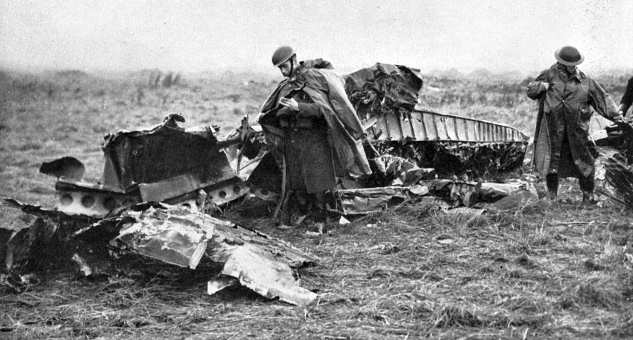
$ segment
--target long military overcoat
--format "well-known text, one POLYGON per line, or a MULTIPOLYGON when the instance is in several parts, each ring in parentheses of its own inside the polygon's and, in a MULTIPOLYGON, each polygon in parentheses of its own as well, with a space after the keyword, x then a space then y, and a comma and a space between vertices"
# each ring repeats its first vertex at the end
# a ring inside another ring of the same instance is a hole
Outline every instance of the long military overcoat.
POLYGON ((539 100, 539 109, 534 137, 534 155, 533 164, 536 170, 542 175, 557 173, 560 177, 579 176, 588 177, 594 173, 594 157, 589 146, 589 124, 592 114, 591 108, 604 117, 612 119, 619 115, 614 101, 610 98, 599 84, 578 70, 573 74, 568 74, 561 65, 557 64, 544 71, 533 81, 528 84, 527 95, 532 99, 539 100), (550 84, 547 89, 545 83, 550 84))
POLYGON ((362 141, 364 133, 361 123, 354 109, 345 92, 343 79, 331 70, 306 67, 301 67, 294 78, 280 83, 262 106, 259 121, 265 131, 275 127, 265 124, 267 116, 274 115, 279 108, 279 98, 287 96, 291 92, 299 90, 307 94, 320 109, 321 116, 325 119, 328 127, 327 136, 336 163, 341 167, 341 176, 357 176, 371 174, 371 170, 363 148, 362 141))

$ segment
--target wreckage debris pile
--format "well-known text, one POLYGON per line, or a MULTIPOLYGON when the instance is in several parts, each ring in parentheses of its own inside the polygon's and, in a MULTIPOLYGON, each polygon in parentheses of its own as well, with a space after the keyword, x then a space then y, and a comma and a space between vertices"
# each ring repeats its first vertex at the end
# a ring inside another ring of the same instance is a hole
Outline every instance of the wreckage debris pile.
MULTIPOLYGON (((303 266, 315 264, 317 259, 281 240, 184 207, 159 204, 138 206, 115 217, 98 221, 90 218, 73 216, 11 201, 13 206, 38 216, 30 227, 14 232, 0 249, 6 255, 7 271, 12 274, 49 269, 53 263, 61 267, 68 267, 73 261, 84 276, 104 273, 105 268, 117 268, 117 262, 129 257, 139 256, 173 266, 195 270, 221 267, 209 280, 207 293, 212 294, 226 287, 240 284, 265 297, 299 305, 311 304, 316 298, 316 294, 298 285, 294 271, 303 266)), ((124 266, 130 263, 119 263, 124 266)))
POLYGON ((629 208, 633 208, 633 167, 627 163, 626 159, 619 153, 607 158, 604 163, 605 169, 605 180, 615 192, 617 196, 610 197, 629 208))
POLYGON ((433 168, 439 175, 444 177, 456 174, 468 174, 473 177, 490 178, 517 170, 522 165, 526 149, 526 143, 453 143, 431 142, 418 142, 405 144, 400 142, 385 142, 381 141, 374 144, 379 153, 392 155, 415 161, 418 166, 425 168, 433 168))
POLYGON ((419 92, 423 85, 423 81, 419 70, 400 65, 395 65, 378 63, 371 67, 362 69, 350 74, 345 77, 345 89, 348 96, 359 112, 359 116, 375 114, 379 112, 383 112, 396 111, 401 108, 411 111, 418 102, 419 92))
POLYGON ((419 96, 423 83, 419 70, 400 65, 394 65, 378 63, 371 67, 359 70, 346 76, 346 91, 360 118, 367 131, 369 146, 366 142, 366 154, 370 155, 374 154, 374 149, 381 155, 389 154, 406 158, 417 163, 419 167, 432 167, 442 176, 467 173, 477 177, 494 176, 520 168, 527 148, 527 136, 507 126, 429 111, 420 107, 419 96))
POLYGON ((198 212, 193 212, 185 208, 174 206, 164 206, 157 209, 152 207, 140 212, 129 212, 121 216, 121 221, 125 221, 115 242, 121 242, 123 248, 134 253, 152 258, 181 267, 196 269, 202 259, 223 265, 222 270, 216 277, 210 279, 209 287, 215 287, 207 292, 211 294, 226 286, 239 283, 268 298, 278 298, 283 301, 299 305, 309 304, 316 299, 316 294, 298 286, 298 282, 294 278, 292 269, 316 263, 316 259, 282 241, 261 233, 246 229, 227 221, 218 219, 198 212))

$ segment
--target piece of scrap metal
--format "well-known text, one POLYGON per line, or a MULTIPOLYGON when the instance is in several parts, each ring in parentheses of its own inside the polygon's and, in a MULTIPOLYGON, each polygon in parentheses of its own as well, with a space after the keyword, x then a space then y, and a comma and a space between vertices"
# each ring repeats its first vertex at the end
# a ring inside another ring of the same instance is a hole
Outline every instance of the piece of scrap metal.
POLYGON ((398 186, 392 186, 371 188, 349 189, 336 190, 338 212, 344 215, 362 215, 376 213, 383 211, 389 207, 402 202, 412 196, 422 196, 428 194, 429 190, 425 187, 420 185, 415 185, 410 187, 398 186))
POLYGON ((277 298, 282 301, 297 305, 306 305, 315 301, 317 294, 299 286, 299 282, 294 278, 293 270, 302 266, 317 263, 315 258, 284 242, 264 234, 240 227, 230 222, 177 206, 163 205, 159 208, 150 207, 146 210, 138 212, 127 212, 121 217, 126 219, 123 223, 119 234, 113 242, 115 246, 121 249, 177 266, 194 269, 204 260, 224 265, 222 271, 208 283, 207 292, 214 293, 237 282, 263 296, 272 299, 277 298), (233 277, 235 281, 227 280, 226 277, 233 277))
POLYGON ((85 226, 97 221, 89 216, 76 215, 70 216, 55 210, 46 209, 36 205, 26 204, 13 199, 5 199, 0 202, 3 206, 19 209, 28 215, 28 224, 17 230, 12 230, 11 236, 5 241, 0 244, 0 258, 4 258, 4 271, 36 271, 42 269, 52 269, 63 264, 68 259, 79 243, 69 247, 69 242, 72 238, 74 232, 85 226))
POLYGON ((214 234, 214 223, 201 221, 204 215, 187 213, 185 217, 171 213, 166 209, 150 207, 144 211, 126 211, 121 218, 128 218, 122 225, 118 236, 110 243, 114 246, 173 265, 195 269, 198 265, 207 248, 207 242, 214 234))
POLYGON ((230 165, 223 148, 240 142, 239 138, 235 139, 218 141, 210 127, 184 129, 176 123, 185 121, 180 115, 169 115, 162 123, 152 128, 133 131, 122 131, 106 135, 103 149, 105 161, 101 180, 97 183, 86 182, 82 179, 85 168, 81 162, 72 157, 64 157, 43 164, 39 171, 58 178, 55 186, 58 198, 56 209, 70 215, 84 215, 101 218, 115 215, 121 211, 138 203, 151 201, 172 203, 191 202, 197 198, 200 189, 206 191, 208 200, 218 206, 234 201, 244 196, 249 192, 249 188, 230 165))
POLYGON ((519 180, 511 181, 504 183, 482 182, 475 182, 445 179, 436 179, 438 180, 424 181, 423 183, 428 186, 431 193, 446 200, 455 207, 460 206, 470 207, 479 202, 494 202, 510 195, 513 195, 519 192, 525 191, 529 197, 538 197, 534 184, 527 181, 519 180))

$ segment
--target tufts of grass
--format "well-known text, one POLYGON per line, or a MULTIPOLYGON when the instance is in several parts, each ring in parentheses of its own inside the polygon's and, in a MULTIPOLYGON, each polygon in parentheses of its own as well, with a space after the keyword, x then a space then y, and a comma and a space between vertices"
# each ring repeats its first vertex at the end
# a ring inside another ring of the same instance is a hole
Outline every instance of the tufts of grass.
POLYGON ((458 327, 480 327, 486 324, 486 321, 481 318, 471 311, 461 306, 449 305, 443 305, 434 309, 431 318, 431 324, 435 327, 443 328, 458 327))
POLYGON ((582 282, 569 289, 563 296, 559 298, 558 305, 564 309, 588 307, 594 307, 606 309, 620 309, 622 305, 621 304, 622 294, 613 288, 609 287, 600 286, 590 282, 582 282))

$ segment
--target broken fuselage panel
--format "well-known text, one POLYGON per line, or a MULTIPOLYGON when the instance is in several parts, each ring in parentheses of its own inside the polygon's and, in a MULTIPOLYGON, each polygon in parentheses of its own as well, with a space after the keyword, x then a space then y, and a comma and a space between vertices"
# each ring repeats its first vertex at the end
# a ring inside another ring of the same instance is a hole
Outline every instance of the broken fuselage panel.
POLYGON ((516 129, 507 125, 454 115, 435 112, 427 109, 419 103, 419 93, 423 84, 419 70, 400 65, 378 63, 371 67, 359 70, 345 77, 345 90, 366 130, 368 143, 381 154, 389 154, 415 161, 420 168, 434 168, 439 175, 449 175, 469 173, 478 177, 484 177, 514 170, 521 166, 528 142, 528 137, 516 129))
POLYGON ((153 202, 181 203, 186 205, 200 207, 205 201, 220 206, 243 196, 250 190, 235 172, 221 148, 230 143, 218 142, 211 128, 191 129, 184 129, 176 125, 174 121, 168 117, 165 122, 151 129, 134 131, 123 131, 106 136, 103 148, 105 161, 103 174, 100 183, 91 183, 59 176, 55 186, 58 198, 56 208, 60 211, 70 215, 83 215, 102 218, 140 202, 153 202))

